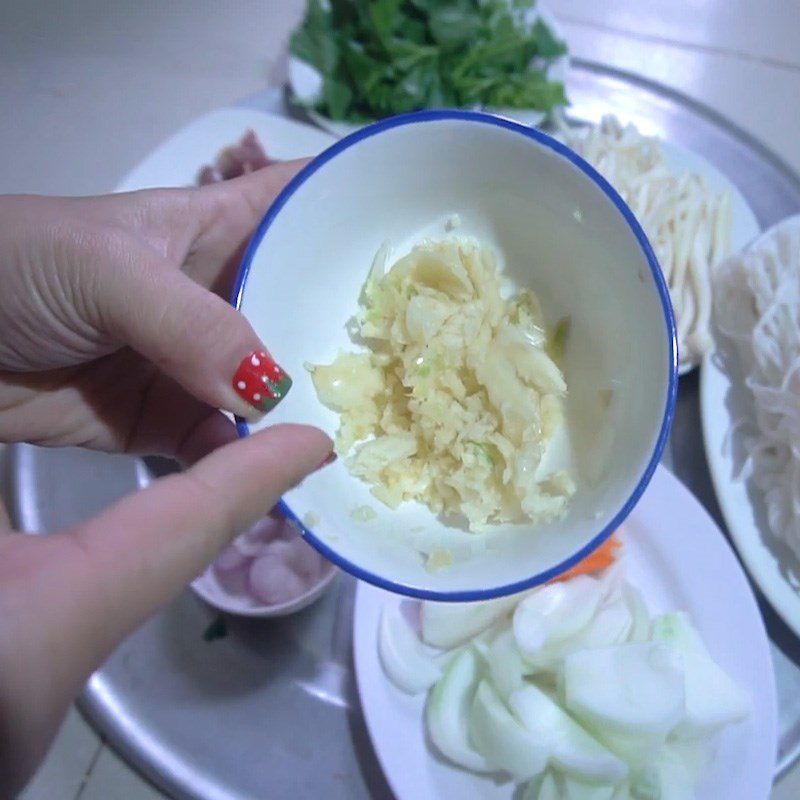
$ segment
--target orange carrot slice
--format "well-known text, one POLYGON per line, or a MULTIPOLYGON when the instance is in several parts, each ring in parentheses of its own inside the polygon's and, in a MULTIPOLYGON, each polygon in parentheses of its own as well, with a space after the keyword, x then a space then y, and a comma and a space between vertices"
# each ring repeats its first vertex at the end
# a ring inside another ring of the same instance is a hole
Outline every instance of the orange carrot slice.
POLYGON ((578 575, 598 572, 612 565, 617 560, 617 552, 622 543, 616 532, 596 549, 577 564, 565 572, 555 577, 552 581, 568 580, 578 575))

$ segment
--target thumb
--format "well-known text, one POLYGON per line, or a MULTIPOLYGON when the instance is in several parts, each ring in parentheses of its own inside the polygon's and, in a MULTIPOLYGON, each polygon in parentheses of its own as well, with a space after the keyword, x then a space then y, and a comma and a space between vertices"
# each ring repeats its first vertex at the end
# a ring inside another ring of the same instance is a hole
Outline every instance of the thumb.
POLYGON ((168 264, 160 263, 143 264, 139 260, 103 274, 97 295, 100 299, 103 326, 109 333, 132 347, 201 401, 253 420, 272 409, 288 392, 292 382, 258 337, 249 322, 229 304, 168 264))
POLYGON ((282 425, 220 448, 183 474, 171 476, 115 504, 100 515, 67 532, 44 537, 12 535, 0 530, 0 655, 3 678, 0 701, 0 796, 8 797, 25 781, 54 735, 66 709, 81 685, 126 635, 174 597, 195 577, 233 535, 266 514, 282 493, 320 465, 333 446, 324 434, 310 427, 282 425))
MULTIPOLYGON (((72 588, 71 594, 85 607, 85 618, 94 619, 94 635, 102 635, 92 648, 95 653, 105 651, 165 603, 170 601, 199 574, 234 536, 268 513, 283 493, 321 466, 332 451, 332 441, 316 428, 294 425, 277 425, 218 449, 186 471, 158 480, 149 487, 122 500, 71 532, 83 552, 82 589, 72 588), (102 626, 92 608, 104 608, 102 626)), ((72 608, 73 619, 80 619, 79 609, 72 608)))

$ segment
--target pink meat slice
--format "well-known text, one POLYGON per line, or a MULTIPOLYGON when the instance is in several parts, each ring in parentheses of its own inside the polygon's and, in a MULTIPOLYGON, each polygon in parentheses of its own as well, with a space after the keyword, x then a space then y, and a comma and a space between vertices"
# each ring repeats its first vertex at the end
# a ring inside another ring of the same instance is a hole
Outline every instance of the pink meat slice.
POLYGON ((276 162, 270 158, 253 130, 248 130, 239 141, 221 150, 217 156, 213 165, 205 165, 198 171, 197 182, 200 186, 215 183, 249 174, 276 162))

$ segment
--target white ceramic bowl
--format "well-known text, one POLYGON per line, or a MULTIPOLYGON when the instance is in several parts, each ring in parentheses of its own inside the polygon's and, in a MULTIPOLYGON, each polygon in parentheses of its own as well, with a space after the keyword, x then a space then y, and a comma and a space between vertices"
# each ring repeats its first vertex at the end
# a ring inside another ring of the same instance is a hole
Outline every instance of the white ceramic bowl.
MULTIPOLYGON (((376 502, 366 485, 348 474, 343 459, 311 476, 284 497, 281 510, 300 525, 307 540, 341 568, 383 588, 414 596, 448 600, 472 600, 512 593, 544 581, 575 564, 608 537, 631 511, 652 475, 668 435, 675 400, 677 359, 674 324, 667 287, 644 233, 620 197, 594 169, 561 144, 538 131, 498 117, 465 111, 430 111, 395 117, 356 132, 322 153, 289 184, 267 212, 246 253, 232 298, 295 381, 288 398, 255 428, 283 421, 302 421, 335 432, 339 417, 319 403, 304 362, 329 363, 341 349, 354 350, 346 329, 374 255, 383 241, 389 239, 398 258, 426 235, 444 236, 445 218, 456 212, 462 221, 456 234, 476 236, 497 250, 506 273, 516 285, 536 290, 550 323, 570 314, 572 326, 563 364, 569 389, 567 409, 578 488, 565 519, 547 525, 499 525, 485 535, 486 547, 480 554, 462 558, 463 545, 476 535, 444 526, 426 507, 410 502, 393 511, 376 502), (456 557, 449 568, 429 572, 412 541, 419 536, 442 542, 456 557), (352 508, 367 504, 378 513, 368 524, 352 520, 352 508), (309 513, 320 521, 311 531, 299 522, 309 513)), ((241 435, 251 430, 240 420, 241 435)))

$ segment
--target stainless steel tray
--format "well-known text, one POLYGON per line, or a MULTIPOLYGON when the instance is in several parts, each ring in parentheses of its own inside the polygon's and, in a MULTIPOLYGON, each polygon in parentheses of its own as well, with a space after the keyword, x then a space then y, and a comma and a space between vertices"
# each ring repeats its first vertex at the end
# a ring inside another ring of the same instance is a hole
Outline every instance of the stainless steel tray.
MULTIPOLYGON (((290 619, 274 621, 230 620, 228 637, 208 643, 201 636, 215 615, 188 591, 132 635, 90 680, 79 702, 96 727, 124 757, 173 797, 223 800, 323 796, 330 799, 392 798, 370 745, 359 706, 352 673, 351 626, 354 580, 343 574, 322 601, 290 619)), ((570 75, 571 117, 592 120, 609 111, 647 124, 649 129, 705 156, 729 176, 747 198, 763 227, 800 210, 800 180, 758 143, 713 112, 659 85, 596 64, 576 61, 570 75)), ((53 451, 20 445, 9 454, 12 512, 23 529, 45 532, 79 520, 145 483, 167 467, 162 463, 72 450, 53 451)), ((674 429, 664 461, 706 506, 724 530, 702 451, 697 372, 681 379, 674 429)), ((800 644, 762 600, 761 605, 772 641, 779 695, 781 734, 778 772, 784 771, 800 754, 800 644)), ((285 113, 280 93, 272 91, 246 99, 241 105, 285 113)))

